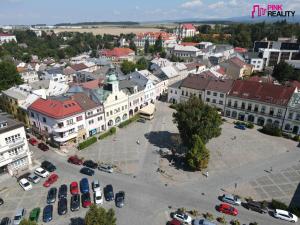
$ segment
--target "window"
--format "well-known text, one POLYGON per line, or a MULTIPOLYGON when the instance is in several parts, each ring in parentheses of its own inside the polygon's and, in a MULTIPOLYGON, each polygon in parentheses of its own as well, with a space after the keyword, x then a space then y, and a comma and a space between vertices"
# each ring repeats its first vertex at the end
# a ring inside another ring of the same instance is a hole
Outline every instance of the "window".
POLYGON ((224 94, 221 93, 220 96, 222 99, 224 96, 224 94))
POLYGON ((69 134, 71 134, 75 132, 75 128, 73 128, 69 130, 69 134))
POLYGON ((90 112, 87 112, 88 117, 89 116, 93 115, 93 111, 88 111, 90 112))
POLYGON ((238 102, 236 101, 234 101, 234 107, 237 108, 238 102))
POLYGON ((170 93, 173 93, 173 90, 171 88, 170 93))
POLYGON ((101 109, 97 109, 97 113, 100 113, 101 111, 101 109))
POLYGON ((177 90, 175 90, 175 94, 177 95, 177 90))
POLYGON ((300 120, 300 114, 296 114, 296 120, 300 120))
POLYGON ((84 129, 84 125, 80 125, 79 127, 78 125, 78 130, 80 130, 84 129))
POLYGON ((256 112, 258 112, 258 105, 255 105, 254 110, 256 112))
POLYGON ((118 100, 118 98, 119 97, 115 96, 115 100, 118 100))
POLYGON ((113 115, 113 111, 111 109, 110 114, 111 115, 113 115))
POLYGON ((69 119, 68 121, 67 119, 67 125, 72 125, 73 123, 73 119, 69 119))
POLYGON ((266 108, 267 107, 263 106, 261 108, 261 113, 265 113, 266 108))
POLYGON ((207 91, 207 95, 210 95, 211 92, 209 91, 207 91))
POLYGON ((245 109, 245 103, 243 101, 241 107, 243 109, 245 109))
POLYGON ((108 115, 106 116, 109 116, 109 112, 105 113, 108 115))
POLYGON ((219 104, 222 105, 223 105, 223 101, 221 100, 219 100, 219 104))
POLYGON ((250 111, 252 110, 252 104, 250 102, 247 107, 247 110, 250 111))
POLYGON ((213 98, 212 103, 216 103, 216 99, 214 99, 213 98))
POLYGON ((84 118, 82 116, 78 116, 77 118, 76 116, 76 120, 77 122, 82 120, 84 118))
POLYGON ((88 124, 89 122, 89 126, 90 125, 94 123, 94 122, 93 118, 92 120, 89 120, 88 124))
POLYGON ((188 92, 186 90, 186 96, 188 96, 188 92))
POLYGON ((35 113, 31 112, 31 117, 34 118, 34 114, 35 113))
POLYGON ((44 117, 43 116, 42 120, 45 124, 46 122, 46 118, 44 117))
POLYGON ((206 98, 206 102, 210 102, 210 98, 206 98))
POLYGON ((274 114, 274 108, 270 108, 270 111, 269 113, 272 117, 274 114))
POLYGON ((122 112, 124 110, 124 106, 122 106, 122 112))
POLYGON ((215 92, 214 91, 213 96, 217 96, 217 93, 215 92))
POLYGON ((278 109, 277 117, 278 115, 278 117, 282 117, 282 109, 278 109))
POLYGON ((44 129, 47 133, 48 132, 48 128, 46 127, 44 127, 44 129))
POLYGON ((98 119, 98 121, 101 121, 102 120, 102 116, 99 116, 98 119))
POLYGON ((289 113, 288 118, 289 119, 293 119, 293 113, 289 113))

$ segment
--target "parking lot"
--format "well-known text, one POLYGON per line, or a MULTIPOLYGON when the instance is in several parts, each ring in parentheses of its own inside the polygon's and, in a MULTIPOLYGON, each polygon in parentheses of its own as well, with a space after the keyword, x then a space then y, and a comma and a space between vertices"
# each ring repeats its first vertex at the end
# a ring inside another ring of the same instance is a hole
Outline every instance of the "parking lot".
MULTIPOLYGON (((217 197, 225 192, 240 192, 243 197, 249 193, 243 186, 266 175, 266 171, 272 166, 274 172, 282 171, 298 164, 299 152, 295 142, 279 138, 270 137, 259 133, 256 129, 243 131, 233 128, 232 123, 224 123, 222 135, 210 141, 207 146, 211 152, 211 159, 209 169, 209 177, 207 178, 200 172, 193 173, 174 168, 165 163, 166 173, 173 175, 171 180, 157 172, 161 160, 156 151, 160 149, 166 149, 173 145, 173 135, 178 132, 172 121, 172 110, 164 103, 158 103, 158 106, 155 119, 144 123, 134 123, 125 128, 118 130, 116 135, 100 141, 86 149, 75 153, 85 159, 92 159, 98 162, 105 162, 114 164, 120 169, 113 175, 96 170, 94 177, 89 177, 90 183, 94 178, 99 179, 102 187, 108 184, 112 184, 115 192, 122 190, 126 192, 125 205, 122 209, 116 208, 113 202, 104 202, 103 207, 108 208, 113 207, 116 211, 117 225, 164 224, 170 219, 169 214, 177 208, 183 207, 197 210, 202 213, 210 212, 217 216, 223 215, 215 211, 215 206, 220 203, 217 197), (236 182, 238 188, 233 188, 236 182), (135 143, 138 139, 140 144, 135 143)), ((46 201, 48 188, 42 187, 42 182, 33 186, 33 190, 27 192, 23 191, 14 178, 2 178, 0 182, 0 197, 4 199, 5 203, 0 209, 0 219, 6 216, 13 217, 17 207, 23 207, 27 209, 27 216, 32 208, 46 206, 46 201)), ((62 184, 70 184, 73 180, 78 182, 85 176, 79 173, 81 167, 67 163, 68 156, 73 155, 75 151, 71 151, 67 154, 51 150, 44 153, 35 147, 29 146, 34 153, 34 164, 32 169, 36 168, 42 160, 49 160, 56 165, 59 179, 53 186, 58 188, 62 184)), ((261 225, 280 224, 286 223, 266 215, 262 215, 239 208, 240 214, 237 219, 246 224, 255 220, 261 225)), ((54 208, 53 220, 50 224, 70 224, 72 219, 80 217, 84 218, 87 209, 81 208, 79 212, 69 212, 63 216, 57 216, 57 201, 54 208)), ((68 199, 68 207, 70 202, 70 193, 68 199)), ((230 216, 224 216, 229 220, 230 216)))

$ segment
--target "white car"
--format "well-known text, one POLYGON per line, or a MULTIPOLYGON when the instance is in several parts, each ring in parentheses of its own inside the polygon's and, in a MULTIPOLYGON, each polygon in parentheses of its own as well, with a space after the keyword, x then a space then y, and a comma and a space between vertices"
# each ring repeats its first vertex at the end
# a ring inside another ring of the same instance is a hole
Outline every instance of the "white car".
POLYGON ((236 196, 229 194, 224 194, 222 197, 222 201, 233 205, 241 205, 241 200, 236 196))
POLYGON ((94 194, 94 198, 95 204, 103 204, 103 197, 101 191, 96 191, 94 194))
POLYGON ((92 187, 94 192, 101 191, 101 188, 99 180, 94 180, 92 183, 92 187))
POLYGON ((22 178, 19 182, 20 186, 26 191, 28 191, 32 189, 32 185, 30 183, 26 178, 22 178))
POLYGON ((298 221, 298 217, 295 215, 287 211, 278 209, 275 209, 274 213, 274 217, 280 219, 285 220, 287 221, 296 223, 298 221))
POLYGON ((35 174, 43 178, 45 178, 49 176, 49 172, 44 169, 40 167, 38 168, 36 168, 34 172, 35 174))
POLYGON ((175 213, 174 212, 173 218, 174 218, 186 224, 191 224, 192 220, 192 219, 189 215, 182 213, 177 213, 179 212, 175 213))
POLYGON ((114 172, 113 167, 112 165, 104 164, 100 164, 98 167, 99 170, 102 171, 109 173, 113 173, 114 172))

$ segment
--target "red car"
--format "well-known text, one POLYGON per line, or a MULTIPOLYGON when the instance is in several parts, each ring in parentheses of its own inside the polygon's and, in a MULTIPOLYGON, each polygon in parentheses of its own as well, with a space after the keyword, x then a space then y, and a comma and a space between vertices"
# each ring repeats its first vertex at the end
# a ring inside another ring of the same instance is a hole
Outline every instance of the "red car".
POLYGON ((236 216, 238 215, 238 211, 237 209, 233 207, 228 204, 223 203, 221 204, 220 204, 218 208, 219 212, 221 212, 229 215, 236 216))
POLYGON ((35 138, 30 138, 29 141, 30 144, 34 146, 37 145, 38 142, 37 141, 35 138))
POLYGON ((74 181, 74 183, 73 181, 70 185, 70 191, 72 195, 79 194, 79 190, 78 183, 74 181))
POLYGON ((168 222, 168 225, 182 225, 182 223, 176 219, 171 220, 173 221, 168 222))
POLYGON ((78 156, 74 155, 76 156, 71 156, 68 158, 68 162, 76 165, 82 165, 83 164, 83 160, 79 159, 78 156))
POLYGON ((49 187, 50 186, 58 180, 58 175, 54 173, 53 174, 52 173, 44 183, 43 186, 45 187, 49 187))
POLYGON ((43 151, 48 151, 49 149, 49 147, 45 144, 41 142, 41 143, 38 144, 38 148, 42 150, 43 151))
POLYGON ((82 206, 85 208, 89 207, 92 203, 91 204, 91 200, 90 193, 88 192, 83 194, 82 194, 81 198, 82 197, 81 201, 82 199, 82 206))

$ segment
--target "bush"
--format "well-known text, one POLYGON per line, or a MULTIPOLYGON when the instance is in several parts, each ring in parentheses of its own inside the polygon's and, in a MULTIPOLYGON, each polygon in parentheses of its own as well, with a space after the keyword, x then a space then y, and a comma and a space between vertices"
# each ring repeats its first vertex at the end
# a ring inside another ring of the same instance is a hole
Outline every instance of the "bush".
POLYGON ((171 104, 169 107, 169 108, 174 109, 176 109, 177 104, 171 104))
POLYGON ((233 220, 229 223, 232 225, 240 225, 240 224, 239 220, 233 220))
POLYGON ((223 217, 219 217, 218 216, 217 221, 222 224, 226 224, 227 223, 224 216, 223 217))
POLYGON ((214 217, 211 213, 207 212, 208 213, 203 214, 204 217, 209 220, 213 220, 214 218, 214 217))
POLYGON ((95 137, 93 137, 83 142, 79 143, 79 150, 81 150, 91 145, 96 142, 97 142, 97 138, 95 137))
POLYGON ((256 222, 252 222, 248 225, 258 225, 258 223, 256 222))
POLYGON ((275 136, 279 137, 282 136, 282 130, 281 132, 280 128, 276 127, 275 126, 271 124, 268 124, 264 126, 260 131, 265 134, 272 135, 270 136, 275 136))
POLYGON ((250 122, 248 122, 246 126, 248 127, 246 128, 253 129, 254 128, 254 124, 250 122))
POLYGON ((289 209, 290 211, 290 212, 294 214, 299 217, 300 217, 300 207, 298 206, 292 205, 292 207, 291 205, 289 209))
POLYGON ((293 138, 291 134, 286 133, 282 133, 282 137, 286 138, 287 139, 292 139, 293 138))
POLYGON ((117 128, 113 127, 109 129, 110 130, 100 135, 98 139, 101 140, 116 133, 116 129, 117 128))
POLYGON ((118 127, 121 128, 125 127, 131 123, 134 122, 140 118, 140 117, 138 114, 129 119, 119 124, 118 127))
POLYGON ((299 142, 300 140, 300 136, 299 135, 295 135, 293 138, 293 140, 299 142))
POLYGON ((271 206, 271 208, 276 209, 288 210, 288 206, 284 203, 274 199, 272 199, 271 206))

